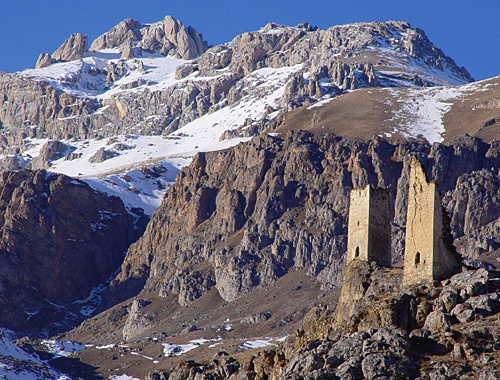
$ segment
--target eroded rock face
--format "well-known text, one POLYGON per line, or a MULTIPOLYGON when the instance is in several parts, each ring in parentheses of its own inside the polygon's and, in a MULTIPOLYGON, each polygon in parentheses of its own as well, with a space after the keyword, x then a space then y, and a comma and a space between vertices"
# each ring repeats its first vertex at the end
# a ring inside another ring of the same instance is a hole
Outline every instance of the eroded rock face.
POLYGON ((98 50, 108 48, 115 48, 120 47, 122 50, 122 58, 130 58, 135 55, 131 51, 134 46, 150 54, 155 52, 165 55, 174 55, 180 58, 188 60, 199 56, 206 51, 208 47, 207 43, 199 33, 191 27, 186 27, 179 21, 170 16, 166 16, 162 21, 151 24, 141 25, 137 20, 129 19, 124 20, 107 32, 96 39, 91 45, 90 50, 98 50))
POLYGON ((0 91, 3 95, 3 100, 0 105, 0 119, 7 133, 0 134, 0 147, 4 153, 18 153, 12 152, 13 146, 21 147, 25 146, 23 139, 36 137, 43 138, 50 134, 54 140, 63 139, 69 139, 75 136, 86 137, 91 129, 91 120, 88 116, 99 107, 98 101, 85 98, 78 98, 69 94, 59 91, 43 82, 31 81, 12 74, 0 74, 0 91))
POLYGON ((21 170, 17 172, 4 172, 0 178, 0 295, 0 325, 14 329, 31 327, 29 319, 50 303, 62 305, 87 297, 92 288, 105 281, 119 266, 128 247, 142 232, 134 223, 134 217, 126 211, 120 199, 96 192, 83 182, 62 175, 50 174, 43 170, 37 171, 21 170))
POLYGON ((81 59, 88 50, 88 36, 81 33, 73 33, 51 56, 52 60, 59 61, 71 61, 81 59))
POLYGON ((41 53, 36 63, 35 68, 37 69, 47 67, 51 65, 52 63, 52 58, 50 54, 45 53, 41 53))
POLYGON ((129 39, 134 40, 134 41, 139 39, 139 35, 138 30, 141 26, 140 22, 131 18, 127 18, 102 35, 92 42, 90 49, 94 51, 97 50, 113 48, 119 47, 122 44, 129 39))
MULTIPOLYGON (((327 288, 339 285, 346 247, 347 219, 350 188, 370 186, 389 188, 393 221, 392 262, 402 261, 410 157, 417 154, 426 167, 428 179, 436 181, 443 193, 453 194, 461 178, 489 167, 496 157, 483 155, 488 149, 475 139, 465 138, 448 146, 436 144, 432 146, 410 142, 394 144, 378 139, 367 142, 330 136, 320 138, 301 132, 289 133, 285 140, 262 135, 229 151, 199 154, 188 168, 184 169, 166 195, 162 204, 155 213, 143 237, 129 250, 121 271, 113 285, 118 293, 133 295, 144 287, 144 292, 157 292, 161 296, 178 293, 180 303, 185 306, 214 286, 225 300, 230 301, 271 282, 293 269, 306 270, 327 288)), ((454 228, 461 219, 453 207, 448 207, 454 228)), ((498 234, 477 223, 494 242, 498 234)), ((469 250, 460 250, 463 256, 468 257, 469 250)))

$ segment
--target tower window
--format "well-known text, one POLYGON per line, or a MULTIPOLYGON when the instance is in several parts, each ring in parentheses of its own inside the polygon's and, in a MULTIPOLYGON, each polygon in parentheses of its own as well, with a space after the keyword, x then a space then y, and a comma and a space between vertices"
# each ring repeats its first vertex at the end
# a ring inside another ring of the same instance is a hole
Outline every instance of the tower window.
POLYGON ((417 252, 415 256, 415 265, 416 267, 420 264, 421 260, 420 256, 420 252, 417 252))
POLYGON ((358 258, 359 256, 359 247, 356 247, 355 250, 354 258, 358 258))

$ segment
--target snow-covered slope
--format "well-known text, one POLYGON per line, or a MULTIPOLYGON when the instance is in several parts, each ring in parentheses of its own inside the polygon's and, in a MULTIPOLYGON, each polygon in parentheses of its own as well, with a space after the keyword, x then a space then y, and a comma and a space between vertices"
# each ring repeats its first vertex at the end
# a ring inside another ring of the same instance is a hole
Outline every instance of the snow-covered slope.
POLYGON ((58 372, 52 368, 46 363, 34 354, 29 354, 11 342, 6 331, 0 329, 0 378, 12 380, 70 380, 70 378, 58 372))
POLYGON ((169 56, 165 57, 157 53, 143 57, 134 58, 126 61, 122 77, 110 84, 107 80, 107 69, 110 64, 116 64, 123 61, 119 50, 115 48, 87 52, 83 58, 77 61, 55 63, 45 68, 33 69, 27 69, 19 73, 22 77, 33 80, 46 82, 57 89, 79 97, 94 97, 98 99, 106 99, 124 92, 138 92, 137 87, 142 85, 146 86, 153 92, 167 87, 175 82, 174 75, 177 67, 189 61, 169 56), (134 87, 132 90, 126 87, 134 87))
POLYGON ((310 106, 297 109, 281 117, 274 132, 283 133, 290 129, 301 129, 320 134, 330 132, 343 136, 370 138, 377 136, 389 138, 412 138, 425 140, 430 143, 449 142, 455 137, 467 134, 478 137, 488 143, 498 139, 498 125, 500 118, 500 77, 489 79, 457 86, 445 86, 421 88, 404 87, 376 88, 361 89, 338 97, 317 102, 310 106))
MULTIPOLYGON (((75 177, 84 178, 93 187, 111 194, 120 196, 129 207, 140 207, 150 216, 161 201, 164 192, 181 168, 189 163, 191 159, 197 152, 220 150, 233 146, 249 138, 220 139, 223 133, 237 128, 246 119, 258 119, 264 116, 268 107, 276 107, 288 78, 301 69, 301 65, 277 69, 265 68, 254 72, 245 79, 245 87, 252 90, 232 107, 224 107, 217 111, 204 115, 167 136, 122 135, 104 139, 69 140, 63 141, 69 147, 72 154, 79 157, 71 160, 61 158, 52 162, 49 170, 75 177), (89 159, 101 148, 114 152, 116 156, 101 162, 90 163, 89 159), (152 171, 146 168, 157 167, 152 171)), ((25 144, 33 146, 21 154, 27 164, 38 155, 43 145, 49 141, 48 139, 26 139, 25 144)))

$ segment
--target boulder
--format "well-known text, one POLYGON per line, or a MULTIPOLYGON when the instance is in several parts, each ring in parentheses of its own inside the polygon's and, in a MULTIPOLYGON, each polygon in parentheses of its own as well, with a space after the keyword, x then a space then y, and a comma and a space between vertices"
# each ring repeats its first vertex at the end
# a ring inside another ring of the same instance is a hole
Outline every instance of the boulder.
POLYGON ((444 313, 439 310, 435 310, 428 315, 424 324, 424 328, 432 332, 438 332, 449 331, 450 329, 449 315, 444 313))
POLYGON ((50 66, 52 64, 53 60, 51 54, 41 53, 36 63, 35 68, 38 69, 50 66))
POLYGON ((89 162, 94 163, 101 163, 107 160, 115 157, 119 155, 117 152, 111 150, 107 150, 103 147, 99 149, 98 149, 96 153, 92 156, 89 158, 89 162))
POLYGON ((48 169, 51 165, 51 161, 59 159, 65 157, 66 154, 69 148, 69 146, 61 142, 56 140, 57 141, 49 141, 43 145, 38 156, 31 161, 30 167, 32 170, 43 169, 48 169))

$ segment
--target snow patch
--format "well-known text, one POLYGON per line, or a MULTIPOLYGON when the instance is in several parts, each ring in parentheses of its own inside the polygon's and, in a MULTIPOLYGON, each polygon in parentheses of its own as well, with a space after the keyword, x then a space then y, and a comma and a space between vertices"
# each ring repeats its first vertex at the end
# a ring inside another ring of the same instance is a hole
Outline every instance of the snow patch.
POLYGON ((45 340, 41 343, 47 347, 48 352, 52 353, 59 356, 64 356, 66 357, 70 355, 81 351, 86 348, 86 345, 80 343, 68 341, 50 340, 45 340))
POLYGON ((384 90, 389 92, 393 99, 388 102, 392 104, 396 103, 395 109, 392 120, 395 120, 400 126, 398 131, 402 133, 404 137, 423 137, 430 143, 439 142, 443 142, 443 134, 445 130, 443 123, 443 117, 450 109, 452 105, 452 101, 458 100, 468 93, 479 90, 477 83, 473 83, 457 87, 453 86, 426 88, 405 89, 405 97, 400 96, 399 90, 388 88, 384 90))

